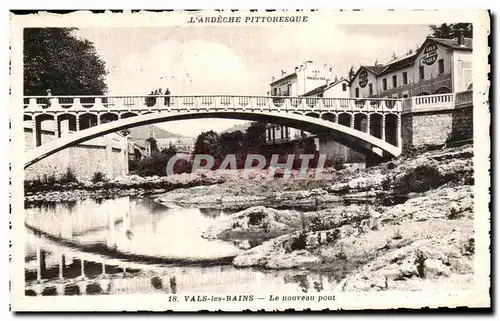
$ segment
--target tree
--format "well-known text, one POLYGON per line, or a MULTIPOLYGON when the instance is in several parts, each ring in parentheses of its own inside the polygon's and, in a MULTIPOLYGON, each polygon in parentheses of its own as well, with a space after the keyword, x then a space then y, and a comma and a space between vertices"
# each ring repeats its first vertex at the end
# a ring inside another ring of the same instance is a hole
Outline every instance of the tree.
POLYGON ((194 154, 205 154, 213 156, 214 158, 218 158, 220 155, 221 149, 220 151, 219 136, 217 133, 212 130, 206 132, 202 132, 197 138, 194 148, 194 154))
POLYGON ((146 141, 149 145, 150 143, 150 148, 151 154, 152 154, 159 151, 157 144, 157 140, 152 137, 150 137, 146 139, 146 141))
POLYGON ((242 132, 238 130, 237 131, 222 133, 219 138, 221 150, 225 155, 229 154, 233 154, 240 151, 243 145, 244 136, 243 132, 242 132))
POLYGON ((349 71, 348 76, 349 81, 353 79, 351 78, 353 78, 355 74, 354 68, 352 65, 349 71))
POLYGON ((52 95, 104 95, 107 91, 105 80, 107 73, 104 62, 97 54, 92 42, 76 38, 72 33, 75 28, 25 28, 24 33, 24 95, 46 95, 49 88, 52 95))
POLYGON ((169 158, 177 154, 177 149, 170 143, 168 148, 163 148, 161 152, 162 154, 170 156, 169 158))
POLYGON ((449 39, 458 38, 460 34, 460 30, 463 30, 465 37, 472 38, 473 34, 472 23, 462 23, 448 24, 444 23, 438 26, 436 25, 430 25, 429 27, 432 32, 432 36, 438 38, 442 38, 449 39))
POLYGON ((245 140, 245 144, 244 148, 248 151, 252 150, 258 150, 260 147, 265 145, 265 136, 266 124, 262 122, 252 122, 250 126, 246 129, 245 140))

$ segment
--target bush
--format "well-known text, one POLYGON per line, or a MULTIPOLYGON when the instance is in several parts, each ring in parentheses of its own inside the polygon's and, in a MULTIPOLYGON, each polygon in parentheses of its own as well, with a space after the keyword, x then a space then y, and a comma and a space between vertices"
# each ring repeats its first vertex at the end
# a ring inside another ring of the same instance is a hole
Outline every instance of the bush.
POLYGON ((451 220, 453 220, 461 218, 464 215, 462 214, 464 213, 460 212, 453 207, 452 207, 447 215, 447 218, 451 220))
MULTIPOLYGON (((166 169, 168 162, 173 155, 169 153, 157 152, 150 156, 139 160, 130 162, 129 170, 134 171, 137 175, 144 176, 166 176, 166 169)), ((175 163, 172 171, 176 174, 191 172, 192 166, 193 166, 192 162, 182 159, 178 159, 175 163)))
POLYGON ((392 238, 395 240, 399 240, 403 238, 403 237, 399 229, 395 231, 395 233, 392 238))
POLYGON ((59 180, 60 183, 67 183, 74 182, 78 182, 76 176, 70 168, 67 168, 66 172, 63 174, 59 180))
POLYGON ((94 172, 93 176, 91 180, 94 183, 98 182, 102 182, 106 181, 106 179, 105 174, 99 171, 98 172, 94 172))
POLYGON ((291 249, 292 251, 304 249, 306 248, 307 242, 306 244, 307 235, 305 231, 301 231, 297 238, 295 238, 291 244, 291 249))
POLYGON ((424 278, 425 276, 425 261, 427 260, 427 256, 420 250, 417 250, 416 253, 416 258, 414 262, 414 264, 416 264, 417 271, 420 278, 424 278))
POLYGON ((474 238, 470 238, 465 245, 465 254, 468 255, 473 255, 475 252, 475 240, 474 238))
POLYGON ((266 214, 261 212, 257 212, 253 213, 250 213, 249 215, 249 219, 248 224, 251 225, 259 225, 266 216, 266 214))
POLYGON ((336 229, 332 231, 327 233, 327 239, 326 239, 328 243, 332 243, 340 239, 340 230, 336 229))
MULTIPOLYGON (((434 167, 429 166, 425 165, 421 165, 409 171, 399 178, 394 181, 394 189, 396 193, 403 194, 407 194, 412 192, 416 192, 418 193, 427 191, 436 188, 440 186, 444 183, 444 179, 438 170, 434 167)), ((390 180, 382 182, 383 187, 386 188, 390 185, 390 180)))

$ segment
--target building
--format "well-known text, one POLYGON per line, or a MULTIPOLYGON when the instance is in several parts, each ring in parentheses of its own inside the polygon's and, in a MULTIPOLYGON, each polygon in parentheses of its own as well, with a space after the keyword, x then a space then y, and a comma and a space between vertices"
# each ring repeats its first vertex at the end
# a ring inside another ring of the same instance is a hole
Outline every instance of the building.
POLYGON ((331 98, 350 98, 349 82, 346 78, 342 78, 331 82, 327 79, 326 83, 309 91, 301 96, 308 97, 331 98))
POLYGON ((146 148, 143 140, 133 139, 129 139, 128 142, 128 147, 129 161, 132 160, 139 160, 145 157, 146 157, 146 148))
POLYGON ((158 150, 168 149, 171 145, 176 149, 178 153, 190 154, 194 148, 194 139, 189 137, 184 137, 180 135, 172 133, 157 126, 153 125, 148 125, 132 128, 130 131, 129 139, 135 143, 143 152, 144 156, 149 156, 152 152, 151 139, 154 139, 158 150))
POLYGON ((401 58, 391 61, 384 65, 370 66, 361 66, 350 81, 351 97, 368 98, 372 97, 389 98, 408 98, 414 96, 459 92, 472 89, 472 38, 465 38, 462 33, 458 38, 446 39, 428 37, 416 52, 401 58))
POLYGON ((316 64, 312 61, 308 61, 295 68, 294 72, 288 74, 282 70, 281 76, 277 79, 273 76, 271 85, 270 83, 271 90, 269 94, 272 96, 301 96, 314 89, 325 84, 332 79, 332 68, 327 65, 320 65, 316 64))
MULTIPOLYGON (((98 172, 104 174, 107 179, 111 179, 128 174, 128 160, 129 155, 127 147, 127 137, 119 133, 112 133, 86 141, 76 146, 70 147, 58 152, 43 159, 24 170, 25 180, 42 180, 51 177, 57 178, 62 176, 69 170, 74 174, 79 181, 91 180, 94 174, 98 172)), ((57 125, 52 121, 48 120, 41 122, 38 137, 33 136, 33 128, 29 121, 25 121, 24 127, 25 143, 25 151, 29 150, 36 146, 67 135, 71 135, 73 131, 68 121, 62 121, 57 125)))
POLYGON ((194 149, 194 139, 189 137, 174 137, 170 138, 157 138, 157 145, 159 150, 167 149, 172 146, 174 148, 175 148, 178 153, 187 154, 191 154, 194 149))
MULTIPOLYGON (((268 94, 272 96, 303 96, 316 90, 321 87, 320 92, 324 93, 328 86, 328 91, 333 91, 334 86, 329 86, 332 79, 332 68, 328 65, 320 65, 316 64, 312 61, 308 61, 295 68, 293 73, 287 73, 282 70, 280 78, 273 77, 268 94)), ((308 136, 309 134, 297 129, 269 123, 266 127, 266 144, 279 144, 286 142, 304 138, 308 136)), ((310 97, 316 97, 311 94, 310 97)))
MULTIPOLYGON (((330 139, 322 137, 318 137, 309 133, 306 133, 305 137, 310 138, 314 138, 314 144, 316 151, 321 154, 325 154, 332 158, 336 159, 342 162, 356 162, 360 160, 364 160, 363 156, 347 147, 330 139)), ((342 78, 330 83, 328 80, 327 83, 308 92, 303 95, 305 97, 332 98, 350 98, 349 80, 342 78)))
MULTIPOLYGON (((305 75, 301 74, 300 71, 305 70, 301 67, 297 68, 295 73, 288 75, 283 75, 283 78, 276 80, 271 83, 271 93, 281 94, 281 96, 298 96, 314 98, 350 98, 349 81, 343 78, 331 81, 332 76, 331 69, 325 66, 322 69, 317 67, 315 69, 308 65, 313 71, 305 75), (299 87, 299 79, 305 80, 304 85, 299 87), (308 89, 306 92, 298 90, 308 89), (316 76, 308 76, 311 74, 316 76)), ((348 162, 352 159, 362 159, 359 155, 347 147, 328 139, 318 137, 310 133, 297 129, 275 124, 268 124, 266 127, 266 143, 269 145, 280 145, 289 152, 314 152, 328 155, 332 158, 340 159, 344 162, 348 162)))

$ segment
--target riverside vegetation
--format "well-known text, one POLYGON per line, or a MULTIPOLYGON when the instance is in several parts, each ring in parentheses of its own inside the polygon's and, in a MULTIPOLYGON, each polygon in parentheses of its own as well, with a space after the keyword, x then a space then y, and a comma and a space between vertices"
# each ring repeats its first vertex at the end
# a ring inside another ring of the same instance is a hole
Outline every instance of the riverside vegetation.
POLYGON ((224 218, 203 233, 204 238, 231 241, 240 241, 242 252, 233 259, 233 265, 239 267, 258 267, 266 269, 334 270, 339 277, 339 289, 344 291, 442 289, 463 289, 473 284, 474 239, 473 220, 473 149, 471 144, 459 147, 442 149, 407 155, 367 169, 329 169, 334 176, 331 181, 296 180, 293 171, 291 180, 268 178, 266 172, 254 172, 247 181, 233 176, 216 177, 210 172, 203 174, 183 174, 165 177, 149 177, 129 176, 107 181, 103 174, 95 174, 92 181, 73 182, 67 173, 65 182, 42 181, 26 183, 26 202, 45 201, 87 197, 154 194, 155 200, 166 205, 233 208, 239 211, 224 218), (48 184, 53 188, 50 192, 40 192, 48 184))

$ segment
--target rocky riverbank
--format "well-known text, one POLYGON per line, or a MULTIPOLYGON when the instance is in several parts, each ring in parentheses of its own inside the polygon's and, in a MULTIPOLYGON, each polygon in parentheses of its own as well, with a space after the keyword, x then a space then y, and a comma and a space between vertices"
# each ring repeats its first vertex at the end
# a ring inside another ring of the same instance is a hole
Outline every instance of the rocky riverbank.
MULTIPOLYGON (((258 267, 268 269, 282 269, 297 268, 301 269, 337 271, 342 280, 338 287, 346 291, 387 290, 412 290, 430 288, 462 289, 471 285, 473 280, 474 241, 473 225, 473 179, 472 146, 428 152, 411 157, 402 158, 358 172, 338 172, 336 182, 329 185, 325 182, 308 190, 301 186, 282 191, 270 191, 275 209, 262 206, 253 207, 234 214, 205 232, 205 237, 229 240, 248 238, 254 241, 251 247, 233 260, 233 265, 240 267, 258 267), (295 201, 303 198, 317 198, 325 207, 310 211, 284 210, 277 209, 287 200, 295 201), (342 198, 347 195, 351 197, 358 195, 370 196, 374 199, 373 203, 329 206, 324 200, 333 197, 342 198), (395 195, 400 195, 396 202, 395 195)), ((190 194, 199 197, 198 201, 216 196, 218 192, 224 189, 233 196, 241 190, 250 187, 229 188, 227 183, 211 187, 208 197, 190 189, 183 190, 183 199, 188 201, 190 194)), ((164 200, 178 202, 179 190, 167 194, 164 200)), ((243 197, 267 197, 259 193, 247 195, 243 197)), ((254 183, 253 190, 260 191, 261 187, 254 183)))
POLYGON ((42 202, 46 202, 75 201, 88 198, 101 199, 106 199, 125 196, 142 196, 160 194, 180 188, 211 185, 225 182, 225 178, 221 177, 209 176, 201 174, 181 174, 179 175, 164 177, 155 176, 149 177, 141 177, 137 175, 130 175, 103 182, 94 182, 88 181, 61 183, 62 182, 51 182, 29 181, 25 182, 25 202, 27 205, 42 202))

